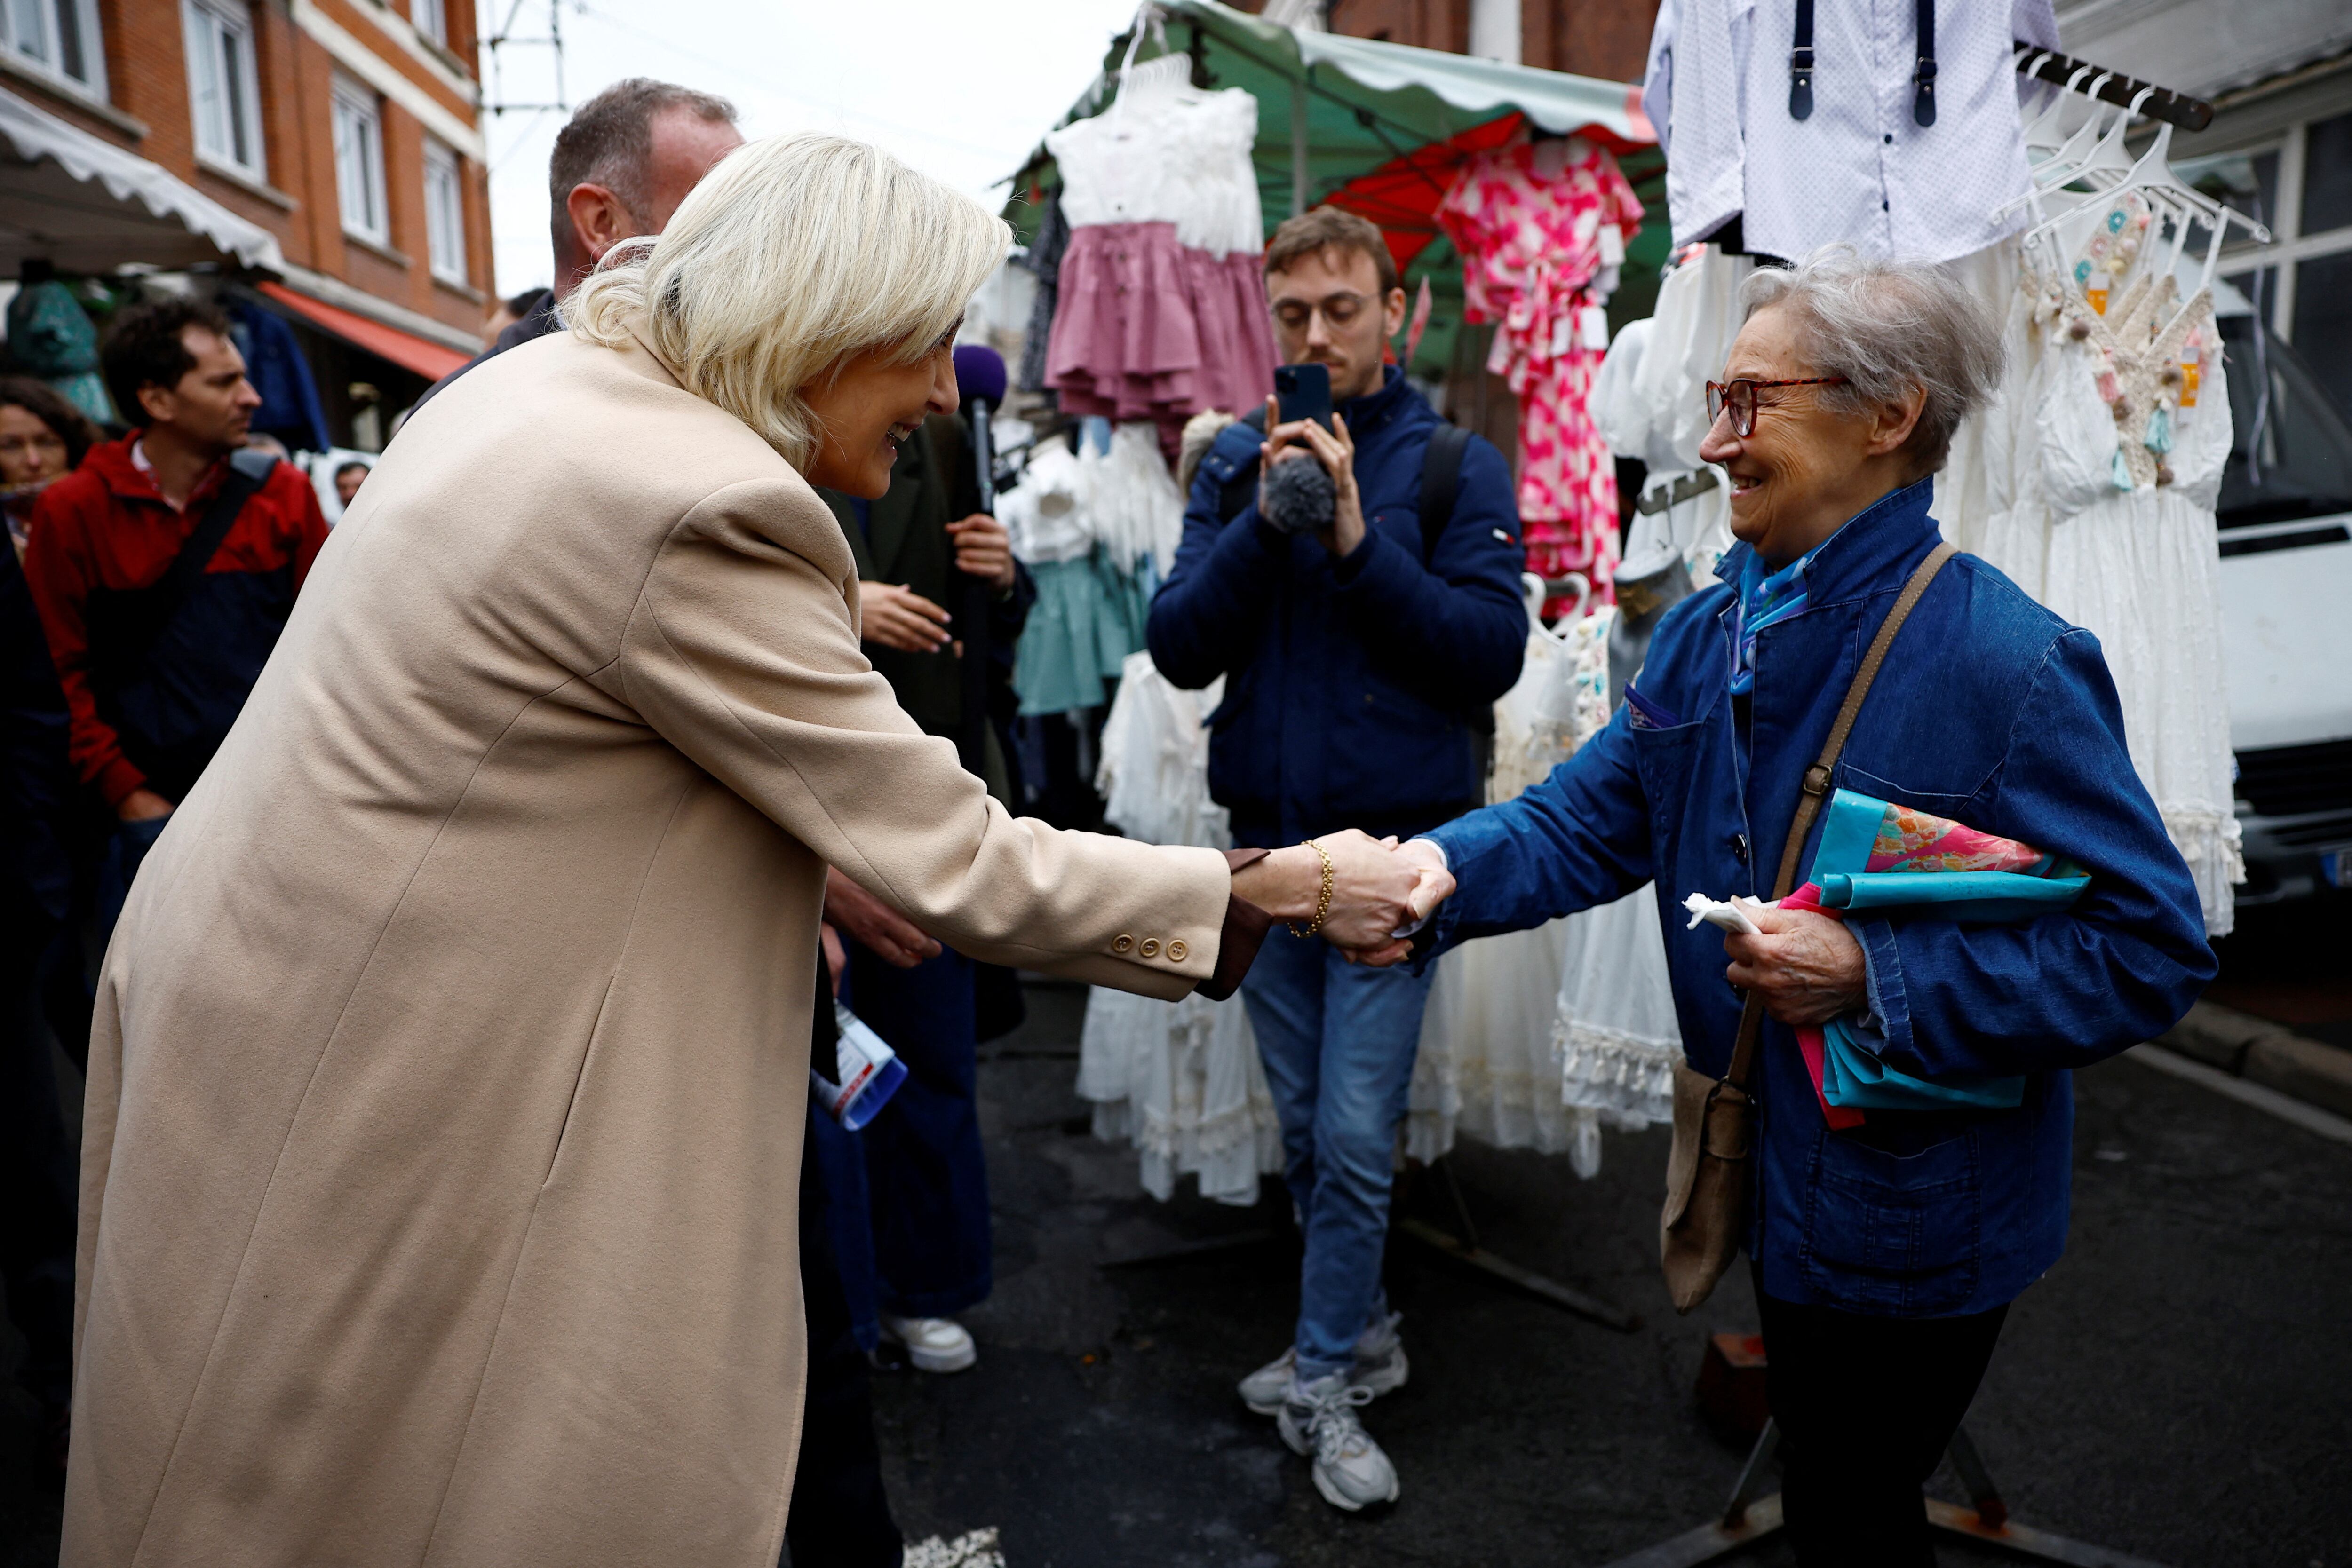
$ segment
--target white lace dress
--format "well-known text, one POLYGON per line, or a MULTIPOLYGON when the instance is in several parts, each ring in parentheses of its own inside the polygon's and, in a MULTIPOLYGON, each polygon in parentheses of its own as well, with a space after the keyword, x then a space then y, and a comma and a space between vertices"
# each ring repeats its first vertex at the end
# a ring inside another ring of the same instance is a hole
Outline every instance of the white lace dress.
MULTIPOLYGON (((1600 1170, 1601 1127, 1633 1128, 1670 1118, 1671 1063, 1680 1053, 1655 900, 1646 888, 1615 903, 1526 931, 1471 941, 1442 958, 1429 1000, 1410 1093, 1405 1153, 1425 1162, 1449 1151, 1457 1134, 1498 1146, 1568 1155, 1572 1168, 1588 1179, 1600 1170)), ((1609 710, 1607 647, 1614 609, 1604 609, 1559 632, 1531 633, 1528 673, 1498 706, 1495 800, 1507 799, 1539 778, 1520 758, 1563 759, 1605 724, 1609 710)))
POLYGON ((1236 88, 1210 93, 1132 94, 1099 115, 1072 122, 1045 135, 1045 146, 1060 165, 1063 214, 1073 227, 1161 222, 1174 224, 1177 243, 1221 257, 1234 252, 1257 253, 1263 246, 1263 215, 1251 156, 1260 118, 1257 102, 1247 90, 1236 88))
POLYGON ((2198 886, 2209 935, 2224 935, 2234 924, 2233 885, 2244 876, 2240 830, 2232 807, 2233 765, 2224 673, 2214 505, 2232 436, 2222 357, 2210 295, 2181 303, 2172 278, 2140 276, 2098 316, 2073 290, 2051 293, 2039 407, 2043 441, 2040 473, 2051 516, 2042 601, 2058 615, 2097 634, 2120 699, 2129 751, 2198 886))
MULTIPOLYGON (((1093 1133, 1100 1138, 1134 1144, 1145 1190, 1165 1202, 1183 1176, 1194 1176, 1203 1197, 1244 1207, 1257 1201, 1260 1176, 1281 1169, 1280 1133, 1245 1010, 1238 996, 1218 1003, 1194 995, 1173 1004, 1098 987, 1091 990, 1082 1032, 1077 1092, 1093 1104, 1093 1133)), ((1221 699, 1222 680, 1197 693, 1173 687, 1140 652, 1129 658, 1104 730, 1097 783, 1106 799, 1106 820, 1128 836, 1150 842, 1221 848, 1230 845, 1228 814, 1208 799, 1204 717, 1221 699)))

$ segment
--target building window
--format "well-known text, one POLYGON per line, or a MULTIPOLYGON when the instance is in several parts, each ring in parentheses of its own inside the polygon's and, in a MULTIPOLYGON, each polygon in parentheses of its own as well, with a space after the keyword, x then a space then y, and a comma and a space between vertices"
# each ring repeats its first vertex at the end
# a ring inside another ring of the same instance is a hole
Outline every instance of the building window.
POLYGON ((467 283, 461 164, 457 153, 428 135, 425 142, 425 190, 431 272, 438 278, 461 285, 467 283))
POLYGON ((198 152, 205 158, 259 179, 266 174, 251 16, 243 0, 184 0, 183 12, 194 125, 198 152))
POLYGON ((2264 297, 2257 302, 2271 331, 2293 344, 2342 415, 2352 418, 2352 113, 2288 126, 2277 141, 2180 166, 2204 175, 2205 187, 2269 225, 2273 237, 2269 245, 2236 245, 2225 255, 2224 272, 2262 271, 2264 297))
POLYGON ((106 95, 103 58, 95 0, 11 0, 0 7, 0 41, 17 59, 37 66, 42 72, 101 100, 106 95))
POLYGON ((411 0, 411 20, 417 31, 425 37, 446 47, 448 42, 445 0, 411 0))
POLYGON ((339 74, 332 89, 333 141, 341 224, 346 232, 384 246, 390 243, 385 193, 381 101, 374 92, 339 74))

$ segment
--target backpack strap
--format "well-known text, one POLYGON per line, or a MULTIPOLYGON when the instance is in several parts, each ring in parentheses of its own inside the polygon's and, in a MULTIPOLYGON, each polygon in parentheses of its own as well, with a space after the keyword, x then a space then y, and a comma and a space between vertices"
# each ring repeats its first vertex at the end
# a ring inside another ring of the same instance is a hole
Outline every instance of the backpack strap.
POLYGON ((245 506, 269 480, 279 460, 269 453, 242 448, 229 456, 230 471, 218 492, 200 517, 162 578, 154 584, 153 624, 159 634, 199 580, 245 506))
MULTIPOLYGON (((1939 542, 1913 573, 1875 633, 1847 690, 1819 758, 1802 776, 1800 797, 1776 879, 1774 899, 1785 898, 1792 890, 1802 846, 1830 789, 1835 766, 1888 651, 1910 614, 1936 576, 1958 551, 1949 542, 1939 542)), ((1745 1090, 1764 1018, 1760 994, 1751 991, 1747 998, 1726 1082, 1745 1090)))
POLYGON ((1451 519, 1459 483, 1459 476, 1471 433, 1462 426, 1442 423, 1433 432, 1424 455, 1418 509, 1424 567, 1433 562, 1437 544, 1451 519))

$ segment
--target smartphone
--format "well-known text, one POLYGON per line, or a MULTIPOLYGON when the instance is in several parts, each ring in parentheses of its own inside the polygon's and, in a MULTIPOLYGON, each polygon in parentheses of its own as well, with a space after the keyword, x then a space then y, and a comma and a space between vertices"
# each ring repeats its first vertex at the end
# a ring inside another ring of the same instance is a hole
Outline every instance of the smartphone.
POLYGON ((1275 371, 1275 387, 1278 401, 1278 423, 1286 423, 1311 419, 1331 431, 1333 410, 1328 367, 1319 363, 1301 363, 1278 366, 1275 371))

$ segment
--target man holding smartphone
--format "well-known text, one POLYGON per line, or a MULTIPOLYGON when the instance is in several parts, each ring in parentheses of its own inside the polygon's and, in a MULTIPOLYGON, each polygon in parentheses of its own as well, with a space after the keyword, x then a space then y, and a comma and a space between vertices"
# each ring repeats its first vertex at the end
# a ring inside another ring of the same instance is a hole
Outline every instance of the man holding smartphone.
MULTIPOLYGON (((1196 689, 1226 675, 1225 700, 1212 719, 1211 793, 1231 813, 1235 846, 1278 848, 1349 825, 1405 840, 1482 803, 1490 706, 1518 677, 1526 639, 1518 521, 1508 463, 1489 443, 1447 427, 1385 352, 1405 319, 1405 296, 1380 230, 1356 215, 1320 207, 1281 225, 1264 254, 1268 303, 1283 359, 1328 373, 1331 419, 1286 418, 1275 400, 1219 436, 1194 478, 1175 568, 1152 605, 1147 637, 1156 666, 1174 684, 1196 689), (1328 474, 1328 511, 1267 503, 1267 476, 1284 465, 1312 462, 1328 474)), ((1300 1312, 1291 1350, 1243 1380, 1239 1391, 1312 1466, 1319 1494, 1344 1511, 1395 1500, 1395 1469, 1357 1420, 1358 1407, 1406 1381, 1406 1360, 1381 1283, 1392 1165, 1431 977, 1408 967, 1360 967, 1302 927, 1271 932, 1243 989, 1285 1135, 1286 1174, 1305 1237, 1300 1312)), ((1315 377, 1291 375, 1289 387, 1312 402, 1315 377)))

